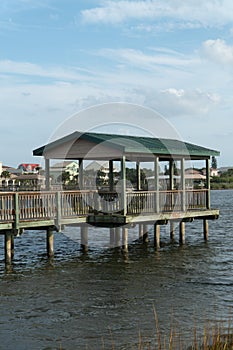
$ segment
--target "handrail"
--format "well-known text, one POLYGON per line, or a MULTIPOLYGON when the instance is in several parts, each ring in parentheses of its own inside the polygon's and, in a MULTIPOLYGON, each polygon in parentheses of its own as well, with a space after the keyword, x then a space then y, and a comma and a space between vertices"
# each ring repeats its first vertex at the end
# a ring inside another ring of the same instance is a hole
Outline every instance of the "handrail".
MULTIPOLYGON (((15 222, 51 219, 55 220, 59 217, 65 219, 80 216, 87 216, 91 213, 119 214, 123 212, 121 194, 113 191, 108 192, 93 190, 80 190, 72 191, 42 191, 38 192, 34 191, 14 192, 0 192, 0 222, 15 222)), ((179 211, 188 210, 203 209, 207 209, 207 189, 197 189, 191 190, 187 190, 137 191, 126 191, 127 215, 137 215, 141 213, 146 213, 148 214, 161 212, 179 211), (185 206, 182 205, 185 200, 185 206)))

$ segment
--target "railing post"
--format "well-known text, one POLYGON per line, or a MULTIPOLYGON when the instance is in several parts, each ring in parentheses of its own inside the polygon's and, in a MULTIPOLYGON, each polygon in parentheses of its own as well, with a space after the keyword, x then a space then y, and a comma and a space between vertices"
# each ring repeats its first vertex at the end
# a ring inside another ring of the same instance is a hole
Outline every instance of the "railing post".
POLYGON ((61 231, 61 192, 56 192, 56 216, 55 220, 56 224, 56 228, 58 232, 61 231))
POLYGON ((14 229, 17 230, 18 230, 19 226, 19 195, 16 191, 16 193, 14 193, 14 204, 13 202, 14 208, 14 229))

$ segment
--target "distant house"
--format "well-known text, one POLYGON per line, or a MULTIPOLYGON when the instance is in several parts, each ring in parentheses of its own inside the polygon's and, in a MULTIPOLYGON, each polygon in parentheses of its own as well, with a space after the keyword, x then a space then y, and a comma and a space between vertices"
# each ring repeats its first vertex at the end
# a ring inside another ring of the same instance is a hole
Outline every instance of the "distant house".
POLYGON ((18 166, 19 171, 20 170, 22 170, 23 173, 37 173, 40 166, 39 164, 35 163, 23 163, 18 166))
POLYGON ((61 182, 61 177, 64 172, 68 173, 71 181, 75 176, 77 176, 79 173, 79 164, 75 161, 66 161, 62 162, 58 162, 51 166, 50 170, 50 174, 52 179, 52 183, 55 184, 60 184, 61 182))
MULTIPOLYGON (((103 161, 102 162, 98 161, 92 161, 84 168, 86 176, 85 181, 85 187, 94 187, 99 184, 98 183, 102 185, 108 183, 109 179, 109 162, 103 161)), ((113 167, 113 178, 115 178, 118 171, 116 167, 113 167)))
POLYGON ((45 176, 38 174, 23 174, 16 177, 14 182, 15 188, 16 186, 18 190, 38 190, 45 189, 45 176))
MULTIPOLYGON (((213 177, 219 176, 220 172, 218 169, 210 168, 210 176, 213 177)), ((206 170, 204 169, 202 171, 204 176, 206 174, 206 170)))

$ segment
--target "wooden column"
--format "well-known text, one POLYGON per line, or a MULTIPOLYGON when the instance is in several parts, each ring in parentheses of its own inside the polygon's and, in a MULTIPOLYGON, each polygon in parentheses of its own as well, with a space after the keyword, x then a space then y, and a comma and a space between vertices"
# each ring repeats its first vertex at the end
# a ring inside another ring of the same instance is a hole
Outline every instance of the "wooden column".
POLYGON ((155 212, 158 213, 160 212, 160 208, 159 193, 159 157, 157 156, 155 156, 154 163, 154 188, 156 192, 155 193, 155 212))
POLYGON ((204 240, 207 241, 208 239, 208 221, 209 220, 205 219, 203 221, 203 226, 204 240))
POLYGON ((115 243, 115 228, 110 228, 110 247, 114 247, 115 243))
POLYGON ((46 157, 45 162, 45 187, 48 192, 50 189, 50 159, 47 159, 46 157))
POLYGON ((47 255, 50 259, 51 258, 54 256, 54 238, 53 229, 51 228, 47 228, 46 237, 47 253, 47 255))
POLYGON ((160 225, 156 223, 154 225, 154 245, 156 249, 159 249, 160 247, 160 225))
POLYGON ((181 160, 181 182, 180 186, 181 184, 182 198, 181 209, 182 211, 186 211, 186 201, 185 184, 185 160, 183 157, 181 160))
POLYGON ((12 260, 12 232, 10 231, 6 231, 4 237, 5 235, 5 262, 7 265, 11 264, 12 260))
POLYGON ((185 242, 185 222, 181 221, 179 225, 180 232, 179 233, 179 238, 180 244, 184 244, 185 242))
POLYGON ((84 185, 83 172, 83 159, 79 159, 79 189, 82 190, 84 185))
POLYGON ((87 252, 88 250, 88 227, 87 225, 83 225, 82 227, 81 225, 81 247, 84 252, 87 252))
POLYGON ((137 190, 140 191, 141 189, 141 173, 140 169, 141 170, 140 166, 140 162, 138 161, 136 162, 136 166, 137 182, 137 190))
POLYGON ((111 192, 113 191, 114 183, 113 168, 113 160, 109 160, 109 191, 111 192))
POLYGON ((173 221, 170 221, 170 239, 173 240, 174 240, 175 234, 175 226, 173 221))
POLYGON ((175 160, 171 159, 169 161, 169 190, 173 190, 174 188, 174 161, 175 160))
POLYGON ((210 159, 208 159, 210 158, 206 159, 206 190, 207 188, 206 197, 206 208, 209 209, 210 209, 210 159))
POLYGON ((126 215, 127 211, 127 207, 126 192, 126 160, 125 155, 123 155, 121 161, 121 206, 122 214, 125 215, 126 215))
POLYGON ((128 249, 128 228, 124 227, 122 227, 122 249, 125 251, 129 250, 128 249))

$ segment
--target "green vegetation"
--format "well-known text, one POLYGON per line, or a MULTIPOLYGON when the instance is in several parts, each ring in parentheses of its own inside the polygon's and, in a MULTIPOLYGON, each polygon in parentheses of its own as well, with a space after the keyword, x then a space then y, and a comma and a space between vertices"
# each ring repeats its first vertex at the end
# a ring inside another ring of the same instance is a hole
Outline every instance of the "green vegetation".
POLYGON ((211 180, 211 189, 233 189, 233 169, 228 169, 227 171, 220 174, 220 176, 213 177, 211 180))

